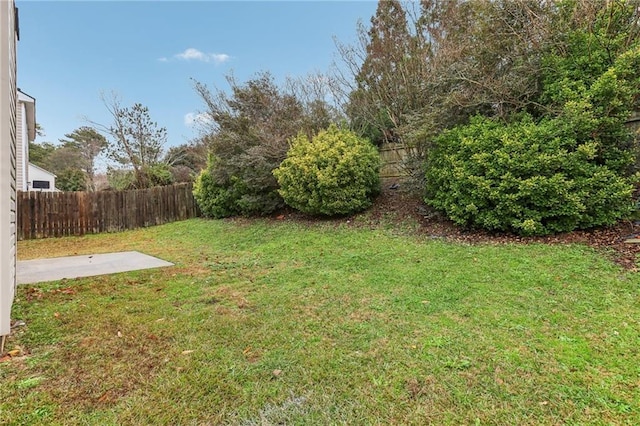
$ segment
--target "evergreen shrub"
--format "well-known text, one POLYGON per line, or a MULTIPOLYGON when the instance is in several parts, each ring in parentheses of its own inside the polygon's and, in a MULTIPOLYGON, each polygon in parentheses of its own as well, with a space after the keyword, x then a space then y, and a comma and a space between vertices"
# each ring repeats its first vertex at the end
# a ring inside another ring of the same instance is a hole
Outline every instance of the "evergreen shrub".
POLYGON ((599 160, 599 143, 592 139, 580 142, 576 139, 576 124, 565 118, 545 119, 536 124, 529 115, 524 115, 508 124, 479 116, 472 119, 470 124, 444 132, 436 139, 435 148, 430 154, 426 175, 427 184, 425 201, 434 208, 444 211, 456 224, 496 231, 508 231, 523 235, 539 235, 612 224, 632 211, 633 178, 622 176, 599 160))
POLYGON ((355 133, 332 125, 326 130, 320 132, 310 140, 306 135, 301 133, 293 139, 286 158, 277 169, 273 172, 280 186, 279 193, 288 205, 307 214, 328 216, 345 215, 364 210, 370 206, 374 197, 379 193, 380 187, 379 171, 380 157, 375 147, 366 139, 358 137, 355 133))

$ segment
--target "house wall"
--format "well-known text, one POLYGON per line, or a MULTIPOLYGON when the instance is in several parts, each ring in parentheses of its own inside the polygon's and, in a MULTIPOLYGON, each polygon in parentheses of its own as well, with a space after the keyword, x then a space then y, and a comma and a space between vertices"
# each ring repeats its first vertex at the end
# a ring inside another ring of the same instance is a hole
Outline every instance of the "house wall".
POLYGON ((17 39, 14 0, 0 0, 0 202, 0 335, 7 335, 10 331, 11 306, 14 298, 16 282, 16 99, 17 95, 16 78, 16 49, 17 39))
POLYGON ((28 142, 24 143, 28 140, 28 131, 26 113, 26 106, 18 100, 17 110, 16 129, 17 138, 16 145, 16 169, 17 191, 27 191, 28 174, 28 142))
POLYGON ((36 136, 35 125, 35 99, 28 95, 22 92, 18 88, 17 101, 17 108, 16 131, 17 136, 16 145, 16 164, 17 173, 16 178, 18 191, 27 191, 28 189, 30 180, 29 175, 29 143, 34 141, 36 136))
POLYGON ((55 187, 55 175, 47 171, 32 164, 28 164, 29 186, 28 191, 40 191, 49 192, 58 191, 55 187), (34 188, 33 181, 49 181, 49 189, 42 189, 34 188))

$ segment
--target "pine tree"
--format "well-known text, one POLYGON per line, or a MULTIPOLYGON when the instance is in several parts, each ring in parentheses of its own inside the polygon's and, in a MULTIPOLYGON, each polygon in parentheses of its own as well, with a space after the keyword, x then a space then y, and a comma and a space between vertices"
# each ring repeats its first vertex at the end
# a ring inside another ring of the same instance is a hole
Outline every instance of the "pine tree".
POLYGON ((366 36, 362 35, 365 40, 365 58, 356 76, 356 89, 351 93, 348 112, 356 127, 360 127, 362 132, 376 143, 398 142, 398 128, 403 124, 406 114, 414 108, 420 89, 417 77, 423 62, 419 40, 410 30, 407 15, 399 0, 380 0, 375 15, 371 20, 371 26, 366 36))
POLYGON ((89 190, 95 190, 94 180, 95 172, 95 159, 108 145, 106 138, 95 129, 88 126, 83 126, 70 133, 65 135, 65 139, 60 140, 63 146, 77 151, 80 161, 80 167, 86 178, 86 188, 89 190))

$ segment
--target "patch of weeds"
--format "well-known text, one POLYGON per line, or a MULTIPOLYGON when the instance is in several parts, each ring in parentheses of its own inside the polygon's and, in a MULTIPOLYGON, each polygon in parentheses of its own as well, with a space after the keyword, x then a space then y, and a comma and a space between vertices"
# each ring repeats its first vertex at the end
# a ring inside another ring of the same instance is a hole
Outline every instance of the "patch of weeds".
POLYGON ((42 424, 46 420, 52 418, 54 412, 51 406, 41 406, 36 408, 30 413, 28 415, 24 424, 42 424))
POLYGON ((447 346, 451 344, 451 339, 447 336, 431 336, 425 340, 424 346, 428 348, 432 347, 435 348, 442 348, 447 346))
POLYGON ((465 370, 470 368, 472 364, 470 360, 466 358, 462 357, 451 357, 444 360, 443 365, 445 368, 455 370, 465 370))
POLYGON ((33 388, 39 385, 44 379, 44 377, 29 377, 31 378, 27 378, 20 381, 16 384, 17 389, 22 390, 33 388))

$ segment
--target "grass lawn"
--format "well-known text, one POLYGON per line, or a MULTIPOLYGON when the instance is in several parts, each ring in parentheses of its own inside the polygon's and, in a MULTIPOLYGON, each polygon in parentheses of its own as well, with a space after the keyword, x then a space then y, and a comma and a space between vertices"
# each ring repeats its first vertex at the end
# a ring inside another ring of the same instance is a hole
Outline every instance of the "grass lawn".
POLYGON ((370 424, 640 424, 640 277, 622 270, 597 251, 578 245, 462 245, 412 236, 408 232, 352 227, 331 222, 306 225, 279 220, 223 221, 192 220, 117 234, 20 242, 20 259, 135 249, 176 263, 176 267, 19 287, 13 318, 26 321, 7 342, 7 350, 18 346, 25 354, 0 363, 0 417, 2 424, 172 425, 370 424))

